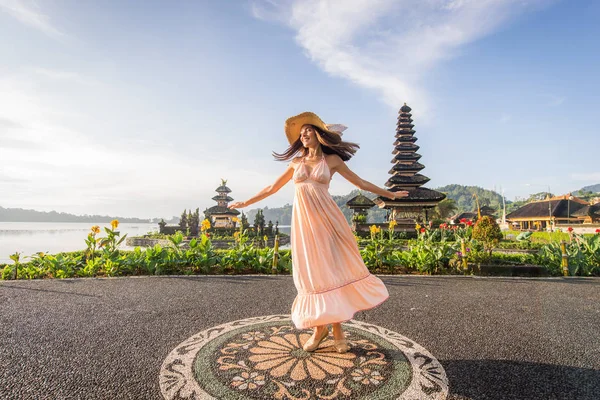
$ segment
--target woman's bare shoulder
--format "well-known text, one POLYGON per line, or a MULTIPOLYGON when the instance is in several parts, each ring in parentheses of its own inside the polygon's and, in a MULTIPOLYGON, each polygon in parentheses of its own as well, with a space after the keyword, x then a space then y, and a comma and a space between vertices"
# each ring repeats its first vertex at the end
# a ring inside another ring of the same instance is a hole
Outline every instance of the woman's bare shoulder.
POLYGON ((330 154, 326 156, 326 160, 327 160, 329 165, 334 166, 336 166, 344 162, 338 154, 330 154))
POLYGON ((301 162, 302 158, 303 157, 297 156, 299 157, 295 157, 290 161, 290 165, 295 165, 301 162))

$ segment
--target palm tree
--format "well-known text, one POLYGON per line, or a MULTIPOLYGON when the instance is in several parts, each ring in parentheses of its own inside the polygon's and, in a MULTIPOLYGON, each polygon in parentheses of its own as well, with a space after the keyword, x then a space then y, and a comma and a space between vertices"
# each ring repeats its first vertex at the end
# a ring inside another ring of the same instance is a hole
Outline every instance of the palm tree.
POLYGON ((450 198, 446 198, 439 203, 434 209, 434 213, 437 218, 442 219, 446 219, 455 214, 458 209, 455 200, 450 198))

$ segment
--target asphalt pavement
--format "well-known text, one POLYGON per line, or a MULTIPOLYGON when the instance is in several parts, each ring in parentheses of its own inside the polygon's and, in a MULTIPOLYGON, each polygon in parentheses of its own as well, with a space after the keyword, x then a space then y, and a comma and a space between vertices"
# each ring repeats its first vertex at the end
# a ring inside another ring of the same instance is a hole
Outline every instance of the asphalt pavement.
MULTIPOLYGON (((296 293, 291 276, 178 276, 16 281, 0 281, 0 399, 161 399, 158 377, 163 360, 178 344, 198 332, 227 322, 257 316, 289 313, 296 293)), ((600 399, 600 278, 528 278, 440 276, 405 276, 380 276, 388 287, 390 298, 378 308, 356 314, 355 319, 382 326, 410 338, 424 347, 442 363, 450 384, 450 399, 600 399)))

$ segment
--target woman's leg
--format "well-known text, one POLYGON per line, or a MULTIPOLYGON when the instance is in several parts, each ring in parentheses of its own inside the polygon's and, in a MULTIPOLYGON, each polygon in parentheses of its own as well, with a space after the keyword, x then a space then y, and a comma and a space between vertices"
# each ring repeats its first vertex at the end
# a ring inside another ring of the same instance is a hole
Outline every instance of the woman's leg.
POLYGON ((323 330, 326 329, 327 329, 327 325, 320 325, 322 326, 318 326, 313 329, 313 335, 314 337, 318 337, 323 334, 323 330))
POLYGON ((305 351, 312 351, 316 349, 321 341, 328 335, 327 325, 325 325, 315 327, 313 331, 313 335, 304 343, 303 347, 305 351))
POLYGON ((338 353, 344 353, 350 350, 350 346, 345 338, 341 323, 332 324, 334 340, 334 347, 338 353))
POLYGON ((334 323, 336 324, 332 324, 333 335, 335 340, 340 340, 345 338, 343 330, 341 323, 334 323))

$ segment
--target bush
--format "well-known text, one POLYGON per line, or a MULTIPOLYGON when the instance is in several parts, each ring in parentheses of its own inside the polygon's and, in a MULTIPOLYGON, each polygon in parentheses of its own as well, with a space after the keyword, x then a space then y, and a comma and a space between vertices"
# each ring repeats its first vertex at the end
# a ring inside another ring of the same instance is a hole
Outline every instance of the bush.
POLYGON ((484 245, 485 250, 489 253, 490 257, 491 257, 492 250, 499 242, 503 237, 502 233, 500 228, 496 222, 492 217, 486 215, 477 221, 473 229, 473 239, 481 241, 484 245))

